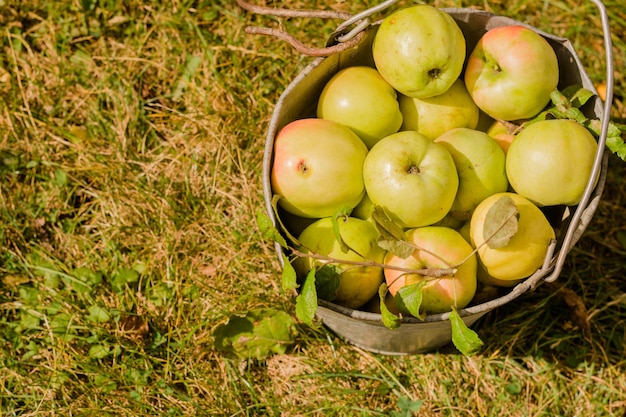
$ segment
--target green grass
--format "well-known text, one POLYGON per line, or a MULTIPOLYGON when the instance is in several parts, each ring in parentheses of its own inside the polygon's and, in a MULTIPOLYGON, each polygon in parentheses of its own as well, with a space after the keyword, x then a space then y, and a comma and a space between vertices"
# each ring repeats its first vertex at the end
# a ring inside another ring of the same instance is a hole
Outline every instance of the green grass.
MULTIPOLYGON (((272 245, 264 241, 255 224, 255 212, 262 207, 261 165, 265 134, 276 100, 287 85, 309 61, 281 41, 244 34, 246 24, 279 25, 308 43, 321 47, 338 22, 252 16, 228 1, 119 2, 100 0, 44 1, 0 1, 0 416, 216 416, 388 415, 421 403, 419 415, 498 416, 623 416, 626 412, 626 267, 626 164, 612 156, 604 196, 591 225, 570 256, 556 285, 544 285, 481 319, 476 328, 486 345, 477 356, 465 357, 449 346, 428 354, 403 357, 373 355, 349 345, 322 328, 299 325, 295 343, 284 352, 249 361, 233 359, 215 347, 214 331, 232 316, 263 307, 294 313, 294 299, 281 291, 279 267, 272 245), (576 315, 562 286, 573 291, 585 305, 591 333, 586 338, 576 315)), ((572 1, 487 1, 435 1, 435 6, 471 6, 505 14, 571 40, 594 82, 603 82, 605 65, 599 21, 592 3, 572 1)), ((612 20, 616 65, 614 119, 624 120, 626 17, 618 0, 606 0, 612 20)), ((356 12, 379 2, 287 2, 266 2, 293 8, 321 8, 356 12)))

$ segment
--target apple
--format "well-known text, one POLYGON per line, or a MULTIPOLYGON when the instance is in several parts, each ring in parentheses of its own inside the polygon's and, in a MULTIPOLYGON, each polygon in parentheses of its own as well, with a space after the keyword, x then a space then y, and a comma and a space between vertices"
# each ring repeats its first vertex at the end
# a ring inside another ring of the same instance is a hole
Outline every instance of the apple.
POLYGON ((487 130, 486 133, 494 139, 507 155, 511 142, 514 140, 515 136, 509 129, 502 121, 494 121, 491 125, 487 130))
MULTIPOLYGON (((378 233, 373 223, 363 220, 346 216, 339 216, 337 220, 338 228, 342 239, 349 249, 344 252, 334 232, 332 219, 328 217, 320 219, 310 225, 299 235, 298 240, 303 246, 303 251, 331 257, 335 259, 360 262, 371 261, 382 264, 386 251, 377 245, 378 233)), ((374 296, 383 280, 383 268, 379 266, 368 266, 337 263, 340 273, 340 282, 335 298, 332 302, 347 307, 356 309, 362 306, 374 296)), ((304 277, 313 267, 320 268, 327 261, 305 257, 294 259, 293 266, 299 276, 304 277)))
POLYGON ((586 128, 574 121, 563 119, 554 119, 532 123, 522 130, 511 144, 507 154, 506 171, 512 188, 518 193, 540 206, 565 205, 569 206, 578 204, 591 175, 597 149, 597 144, 593 136, 586 128))
POLYGON ((380 139, 398 131, 402 123, 403 118, 397 98, 397 93, 374 68, 363 66, 355 66, 343 69, 333 76, 324 87, 318 101, 317 110, 317 117, 336 121, 345 125, 352 129, 363 141, 369 149, 380 139))
POLYGON ((479 109, 473 101, 466 88, 462 79, 457 79, 447 91, 437 96, 426 98, 417 98, 400 95, 399 101, 403 119, 401 130, 415 130, 433 140, 448 130, 458 127, 476 128, 479 120, 479 109))
POLYGON ((528 199, 515 193, 506 192, 492 195, 488 197, 479 204, 474 211, 470 223, 470 235, 472 244, 477 250, 480 261, 488 275, 497 280, 513 281, 527 278, 543 265, 547 249, 551 241, 555 236, 554 230, 541 210, 528 199), (519 211, 518 230, 504 247, 491 248, 488 243, 489 236, 484 236, 484 224, 494 219, 487 213, 501 197, 510 197, 519 211))
POLYGON ((505 156, 504 152, 494 139, 484 132, 467 128, 454 128, 440 136, 434 141, 445 146, 452 156, 459 176, 459 187, 453 204, 450 210, 451 214, 461 220, 469 220, 474 209, 481 201, 490 195, 508 190, 508 185, 505 167, 505 156))
POLYGON ((422 98, 440 95, 449 89, 462 72, 466 54, 466 43, 463 33, 454 19, 446 12, 430 5, 421 4, 397 10, 383 19, 373 40, 372 53, 376 67, 384 79, 399 92, 407 96, 422 98))
POLYGON ((416 131, 405 131, 393 134, 379 141, 368 153, 363 164, 363 175, 366 191, 373 204, 384 208, 392 219, 403 227, 416 227, 430 225, 443 219, 449 211, 453 203, 458 189, 459 181, 453 158, 443 144, 436 143, 416 131))
POLYGON ((340 210, 351 211, 361 200, 365 192, 362 171, 364 161, 368 151, 361 139, 347 127, 337 122, 315 118, 295 120, 288 124, 277 134, 274 144, 274 157, 271 172, 271 184, 273 192, 280 196, 279 204, 284 210, 301 217, 316 218, 329 217, 340 210))
POLYGON ((372 218, 372 214, 374 209, 374 205, 367 193, 366 193, 362 199, 359 203, 354 209, 351 214, 351 216, 361 219, 365 220, 369 220, 372 218))
POLYGON ((554 50, 547 40, 531 29, 520 25, 510 25, 490 29, 481 38, 468 58, 464 78, 466 86, 475 103, 487 114, 497 120, 515 120, 531 118, 540 112, 549 102, 551 93, 557 88, 559 77, 558 59, 554 50))
POLYGON ((427 284, 422 289, 422 302, 421 309, 427 314, 431 314, 447 312, 453 308, 460 309, 468 305, 476 292, 477 284, 476 272, 477 260, 472 247, 456 230, 445 227, 427 226, 413 229, 406 232, 407 240, 411 242, 418 248, 408 258, 401 258, 390 252, 385 256, 385 264, 391 266, 386 268, 384 272, 387 285, 390 293, 395 296, 400 288, 426 280, 427 284), (413 270, 424 269, 440 269, 457 268, 456 273, 439 277, 423 275, 396 270, 390 267, 408 268, 413 270))

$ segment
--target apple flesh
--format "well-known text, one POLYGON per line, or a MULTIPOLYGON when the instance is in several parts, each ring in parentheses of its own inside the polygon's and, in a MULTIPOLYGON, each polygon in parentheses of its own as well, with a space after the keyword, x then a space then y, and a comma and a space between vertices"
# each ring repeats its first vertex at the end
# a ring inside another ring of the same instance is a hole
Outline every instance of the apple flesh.
POLYGON ((362 172, 364 161, 368 151, 361 139, 347 127, 334 121, 315 118, 297 120, 286 125, 276 136, 274 146, 274 158, 271 173, 271 183, 273 192, 280 196, 279 205, 285 210, 300 217, 317 218, 328 217, 340 211, 350 212, 361 200, 365 192, 362 172))
POLYGON ((473 245, 477 250, 480 261, 489 277, 498 280, 513 281, 527 278, 543 265, 547 250, 551 240, 555 238, 554 230, 541 210, 529 200, 522 196, 515 193, 506 192, 492 195, 483 200, 475 209, 470 222, 470 237, 473 245), (484 225, 486 221, 492 221, 488 215, 490 209, 498 200, 505 196, 511 197, 519 212, 518 230, 504 247, 492 248, 488 245, 489 236, 484 235, 484 225))
POLYGON ((505 153, 496 141, 484 132, 466 128, 455 128, 438 137, 435 142, 444 145, 452 156, 459 176, 459 187, 453 204, 450 210, 451 214, 461 220, 469 220, 472 212, 479 203, 487 197, 493 194, 507 191, 508 185, 505 167, 505 153))
POLYGON ((400 9, 383 19, 374 38, 372 47, 373 59, 378 70, 391 86, 406 96, 424 98, 439 95, 448 90, 462 72, 466 54, 466 43, 463 33, 456 22, 448 13, 432 6, 422 4, 400 9))
POLYGON ((555 51, 545 38, 529 28, 519 25, 492 28, 484 34, 468 58, 464 78, 466 86, 475 103, 487 114, 497 120, 515 120, 531 118, 540 112, 549 102, 551 93, 556 89, 559 81, 559 70, 558 61, 555 51))
POLYGON ((597 144, 593 136, 585 127, 571 120, 555 119, 532 123, 518 133, 507 154, 506 171, 512 188, 519 194, 529 199, 539 206, 568 205, 576 205, 580 201, 590 177, 597 149, 597 144))
POLYGON ((479 109, 473 101, 466 88, 462 79, 457 79, 451 87, 445 93, 429 98, 417 98, 401 95, 399 101, 403 119, 401 130, 415 130, 431 139, 435 139, 447 131, 457 127, 476 128, 479 120, 479 109))
POLYGON ((403 227, 415 227, 431 225, 443 219, 452 207, 458 188, 459 181, 454 161, 444 145, 436 143, 415 131, 397 132, 381 140, 368 152, 363 167, 363 176, 367 194, 374 205, 383 207, 396 222, 403 227))
MULTIPOLYGON (((371 261, 382 264, 386 251, 377 245, 378 233, 374 225, 370 222, 352 217, 340 216, 337 220, 340 235, 349 249, 344 251, 333 230, 332 219, 328 217, 320 219, 310 225, 299 235, 298 240, 306 252, 327 256, 335 259, 360 262, 371 261)), ((374 296, 383 280, 383 268, 379 266, 368 266, 337 263, 336 265, 340 270, 340 283, 333 303, 355 309, 362 306, 374 296)), ((296 258, 293 264, 295 270, 300 277, 304 277, 313 268, 321 268, 326 261, 306 257, 296 258)))
POLYGON ((333 76, 325 86, 318 101, 317 112, 317 117, 336 121, 349 127, 361 138, 369 149, 380 139, 398 131, 402 123, 403 118, 397 98, 397 93, 374 68, 362 66, 356 66, 343 69, 333 76))
POLYGON ((426 269, 441 269, 456 268, 456 273, 438 277, 405 272, 390 268, 385 268, 385 279, 390 293, 395 296, 400 288, 423 281, 427 281, 422 290, 422 302, 421 309, 427 314, 450 312, 452 308, 461 309, 468 305, 474 296, 477 288, 477 280, 476 276, 477 260, 472 247, 456 230, 445 227, 429 226, 409 230, 406 234, 408 240, 418 248, 408 258, 401 258, 389 252, 385 258, 385 264, 402 268, 409 268, 413 270, 426 269))

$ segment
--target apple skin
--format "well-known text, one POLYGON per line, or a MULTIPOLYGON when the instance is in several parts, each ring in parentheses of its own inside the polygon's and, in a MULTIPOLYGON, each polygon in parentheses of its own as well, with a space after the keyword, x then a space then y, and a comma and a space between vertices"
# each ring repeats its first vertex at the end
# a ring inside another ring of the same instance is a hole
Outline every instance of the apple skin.
POLYGON ((412 229, 406 232, 407 239, 418 247, 410 257, 403 259, 390 252, 385 256, 385 264, 399 267, 415 269, 458 267, 456 274, 439 277, 424 277, 423 275, 407 273, 389 268, 385 268, 385 279, 390 293, 394 296, 401 287, 428 280, 422 291, 423 298, 421 307, 426 314, 432 314, 448 312, 453 307, 457 309, 463 308, 469 304, 475 294, 477 286, 476 270, 477 266, 477 259, 470 244, 457 231, 446 227, 429 226, 412 229))
POLYGON ((454 19, 447 13, 433 6, 421 4, 400 9, 383 19, 373 40, 372 51, 375 64, 382 77, 399 92, 407 96, 423 98, 439 95, 445 92, 461 74, 466 56, 466 43, 463 33, 454 19))
POLYGON ((398 131, 402 123, 403 118, 397 98, 397 93, 374 68, 362 66, 356 66, 343 69, 333 76, 325 86, 318 101, 317 112, 317 117, 336 121, 349 127, 361 138, 369 149, 380 139, 398 131))
POLYGON ((401 130, 415 130, 431 139, 435 139, 447 131, 457 127, 476 128, 479 120, 479 109, 473 101, 466 88, 462 79, 457 79, 447 91, 439 95, 423 99, 399 95, 400 109, 403 115, 401 130))
MULTIPOLYGON (((377 245, 378 233, 373 223, 356 218, 343 216, 338 218, 339 229, 343 240, 351 249, 343 253, 340 243, 336 239, 333 229, 332 221, 330 217, 320 219, 310 225, 299 235, 298 239, 306 249, 306 251, 342 260, 361 261, 369 260, 382 264, 386 251, 377 245)), ((336 297, 332 302, 350 308, 356 309, 362 306, 376 294, 380 285, 383 281, 383 268, 375 266, 358 266, 346 264, 335 264, 341 269, 340 282, 336 297)), ((294 260, 293 265, 299 277, 304 277, 314 267, 322 267, 325 261, 302 257, 294 260)))
POLYGON ((317 218, 328 217, 340 210, 351 211, 360 201, 364 194, 364 184, 362 175, 363 163, 368 151, 365 145, 358 136, 347 127, 333 121, 314 118, 297 120, 286 125, 276 136, 274 146, 274 158, 271 173, 271 184, 274 193, 281 196, 278 204, 285 210, 300 217, 317 218))
POLYGON ((479 258, 487 274, 494 279, 498 280, 513 281, 526 278, 534 273, 543 264, 550 241, 555 238, 554 230, 541 210, 529 200, 524 197, 512 192, 505 192, 492 195, 483 200, 475 209, 470 222, 470 236, 473 247, 477 248, 479 258), (490 248, 485 242, 486 238, 483 233, 483 229, 487 213, 494 203, 504 196, 512 198, 519 212, 518 231, 512 237, 507 245, 501 248, 490 248))
POLYGON ((399 132, 382 139, 368 152, 363 167, 363 174, 366 192, 373 204, 385 208, 391 218, 404 228, 431 225, 443 219, 452 207, 458 188, 459 181, 454 161, 444 145, 436 143, 415 131, 399 132))
POLYGON ((472 212, 479 203, 490 195, 507 191, 508 187, 505 166, 505 155, 502 149, 492 137, 481 131, 465 128, 455 128, 438 137, 435 142, 444 145, 452 156, 459 176, 459 188, 450 211, 453 216, 461 220, 469 220, 472 212))
POLYGON ((509 129, 500 121, 494 121, 491 125, 487 130, 486 133, 494 139, 507 155, 510 145, 515 138, 514 134, 509 132, 509 129))
POLYGON ((562 119, 554 119, 532 123, 522 130, 511 144, 507 154, 506 171, 512 188, 518 193, 540 206, 566 205, 570 206, 578 204, 590 177, 597 149, 597 144, 592 134, 584 127, 574 121, 562 119))
POLYGON ((531 29, 518 25, 492 28, 483 35, 468 58, 464 78, 466 86, 475 103, 486 113, 494 119, 510 121, 531 118, 540 112, 549 102, 552 91, 556 89, 559 81, 559 68, 556 53, 546 39, 531 29))

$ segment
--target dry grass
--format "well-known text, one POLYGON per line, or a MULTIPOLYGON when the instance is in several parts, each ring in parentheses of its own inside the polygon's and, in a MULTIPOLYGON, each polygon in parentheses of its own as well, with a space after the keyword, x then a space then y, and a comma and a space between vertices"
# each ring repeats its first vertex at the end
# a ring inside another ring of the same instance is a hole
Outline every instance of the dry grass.
MULTIPOLYGON (((107 1, 42 2, 9 0, 0 6, 0 396, 0 416, 284 415, 386 415, 399 408, 399 399, 423 400, 420 415, 498 416, 622 415, 626 413, 624 345, 626 338, 626 292, 624 258, 626 254, 625 163, 611 158, 605 196, 587 233, 572 253, 557 285, 546 285, 485 317, 476 326, 486 346, 479 355, 467 359, 448 346, 434 353, 404 357, 376 356, 353 347, 321 328, 300 327, 296 342, 286 353, 250 362, 230 359, 214 348, 213 330, 230 316, 264 306, 293 312, 293 299, 280 291, 279 265, 270 244, 263 241, 255 225, 255 211, 262 206, 261 167, 265 133, 275 101, 291 79, 310 61, 280 41, 244 35, 246 23, 279 25, 311 43, 321 44, 337 23, 252 16, 226 1, 120 2, 107 1), (591 334, 585 338, 560 286, 574 290, 587 308, 591 334)), ((599 24, 591 4, 569 1, 441 1, 436 6, 474 6, 510 16, 571 39, 594 81, 602 83, 604 67, 599 24)), ((626 17, 618 0, 609 0, 618 69, 624 68, 626 17)), ((354 11, 379 2, 317 2, 291 1, 266 4, 354 11)), ((616 71, 614 118, 624 120, 624 77, 616 71)))

